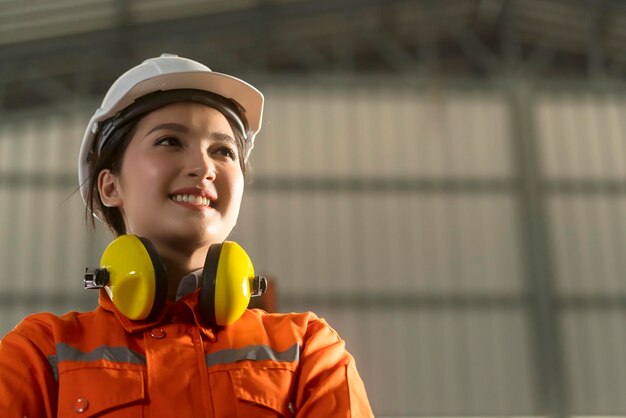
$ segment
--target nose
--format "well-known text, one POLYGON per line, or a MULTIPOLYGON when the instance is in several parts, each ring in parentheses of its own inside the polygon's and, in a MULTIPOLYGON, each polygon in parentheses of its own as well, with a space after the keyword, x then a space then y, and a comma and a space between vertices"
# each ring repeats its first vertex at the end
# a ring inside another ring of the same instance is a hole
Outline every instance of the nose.
POLYGON ((210 156, 205 152, 194 152, 188 157, 187 170, 187 174, 189 177, 198 178, 205 180, 213 181, 216 176, 216 171, 214 162, 210 156))

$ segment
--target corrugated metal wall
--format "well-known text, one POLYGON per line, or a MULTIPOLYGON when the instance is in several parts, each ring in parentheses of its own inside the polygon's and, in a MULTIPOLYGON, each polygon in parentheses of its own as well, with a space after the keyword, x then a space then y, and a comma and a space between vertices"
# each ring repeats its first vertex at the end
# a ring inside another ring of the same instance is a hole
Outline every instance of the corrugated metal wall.
MULTIPOLYGON (((315 310, 340 332, 357 361, 377 416, 626 415, 625 320, 624 275, 626 263, 620 253, 626 236, 626 125, 626 103, 618 93, 565 92, 523 88, 436 88, 386 79, 364 81, 322 80, 314 86, 301 81, 268 81, 262 88, 268 100, 264 126, 253 155, 253 181, 248 187, 234 239, 242 243, 254 260, 256 269, 275 278, 281 311, 315 310)), ((93 236, 85 231, 83 211, 75 185, 75 158, 91 104, 67 113, 52 112, 6 117, 0 125, 0 283, 0 333, 6 332, 27 313, 42 310, 90 309, 97 296, 81 289, 83 267, 96 263, 109 237, 101 232, 93 236)))
POLYGON ((546 192, 550 246, 553 256, 554 285, 558 290, 560 335, 563 346, 563 370, 567 384, 570 409, 579 414, 605 414, 626 415, 626 366, 625 362, 626 330, 624 326, 626 302, 626 264, 623 253, 626 236, 626 102, 622 91, 611 94, 578 94, 574 93, 542 94, 536 101, 535 112, 541 147, 542 167, 545 177, 542 185, 546 192))

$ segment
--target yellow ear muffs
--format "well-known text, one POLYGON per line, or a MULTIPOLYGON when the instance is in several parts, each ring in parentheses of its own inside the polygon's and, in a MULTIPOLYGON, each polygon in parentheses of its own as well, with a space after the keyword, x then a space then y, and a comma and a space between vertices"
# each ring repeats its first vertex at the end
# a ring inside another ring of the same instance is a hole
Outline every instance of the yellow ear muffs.
POLYGON ((132 320, 143 320, 158 312, 163 308, 167 294, 167 276, 165 268, 151 242, 144 238, 131 235, 122 235, 111 242, 105 250, 101 258, 99 269, 91 270, 87 269, 85 276, 85 288, 99 288, 104 287, 113 303, 121 313, 132 320))
POLYGON ((227 241, 219 244, 215 244, 210 247, 206 258, 202 276, 202 285, 200 297, 200 312, 205 323, 221 326, 229 325, 239 319, 248 306, 251 296, 259 296, 267 289, 267 280, 263 277, 255 276, 252 262, 244 250, 235 242, 227 241))
MULTIPOLYGON (((131 320, 144 320, 161 311, 167 298, 167 274, 164 266, 151 242, 144 238, 131 235, 122 235, 111 242, 105 250, 101 258, 100 269, 86 269, 84 280, 84 288, 91 289, 104 287, 113 303, 121 313, 131 320)), ((263 277, 255 276, 251 260, 246 253, 237 243, 228 241, 210 246, 204 265, 200 294, 200 310, 201 316, 206 325, 226 326, 236 321, 243 313, 249 304, 250 297, 262 295, 267 288, 267 280, 263 277)))

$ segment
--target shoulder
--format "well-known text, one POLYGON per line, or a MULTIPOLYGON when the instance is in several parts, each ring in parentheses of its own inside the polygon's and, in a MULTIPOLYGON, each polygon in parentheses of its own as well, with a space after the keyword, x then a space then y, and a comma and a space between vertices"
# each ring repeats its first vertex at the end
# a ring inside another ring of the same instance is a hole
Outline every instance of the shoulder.
POLYGON ((32 314, 26 317, 11 331, 2 339, 18 338, 30 341, 36 345, 44 347, 49 345, 53 347, 55 343, 65 335, 72 335, 89 326, 95 316, 95 312, 69 312, 62 315, 58 315, 48 312, 32 314))
POLYGON ((247 311, 244 315, 247 321, 251 321, 266 328, 271 329, 289 328, 298 329, 305 331, 312 327, 328 327, 327 322, 312 312, 293 313, 268 313, 259 309, 252 309, 247 311))
POLYGON ((270 340, 278 337, 298 342, 303 347, 311 341, 317 340, 329 343, 343 342, 333 328, 329 325, 325 319, 321 318, 316 314, 312 312, 292 313, 270 313, 257 309, 247 310, 244 316, 246 324, 254 326, 258 331, 260 327, 270 340))
POLYGON ((46 312, 33 314, 26 317, 24 319, 21 323, 17 325, 16 329, 23 332, 32 329, 47 329, 54 332, 66 329, 74 329, 92 323, 96 316, 96 311, 82 312, 72 311, 59 315, 46 312))

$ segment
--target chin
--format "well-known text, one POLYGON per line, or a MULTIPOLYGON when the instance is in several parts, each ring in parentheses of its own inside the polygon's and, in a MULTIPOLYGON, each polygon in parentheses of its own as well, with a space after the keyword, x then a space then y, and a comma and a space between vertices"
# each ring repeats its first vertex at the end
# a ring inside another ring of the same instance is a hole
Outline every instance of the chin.
POLYGON ((177 234, 180 240, 182 240, 187 243, 194 243, 200 246, 208 246, 215 243, 219 243, 224 241, 228 236, 230 232, 209 230, 203 230, 199 228, 187 232, 182 234, 177 234))
POLYGON ((221 222, 217 226, 215 222, 208 223, 202 222, 178 222, 165 222, 157 227, 138 228, 138 233, 140 229, 151 232, 146 234, 136 233, 136 234, 147 238, 153 240, 172 243, 169 245, 186 246, 191 245, 200 247, 224 241, 233 229, 228 227, 221 222))

